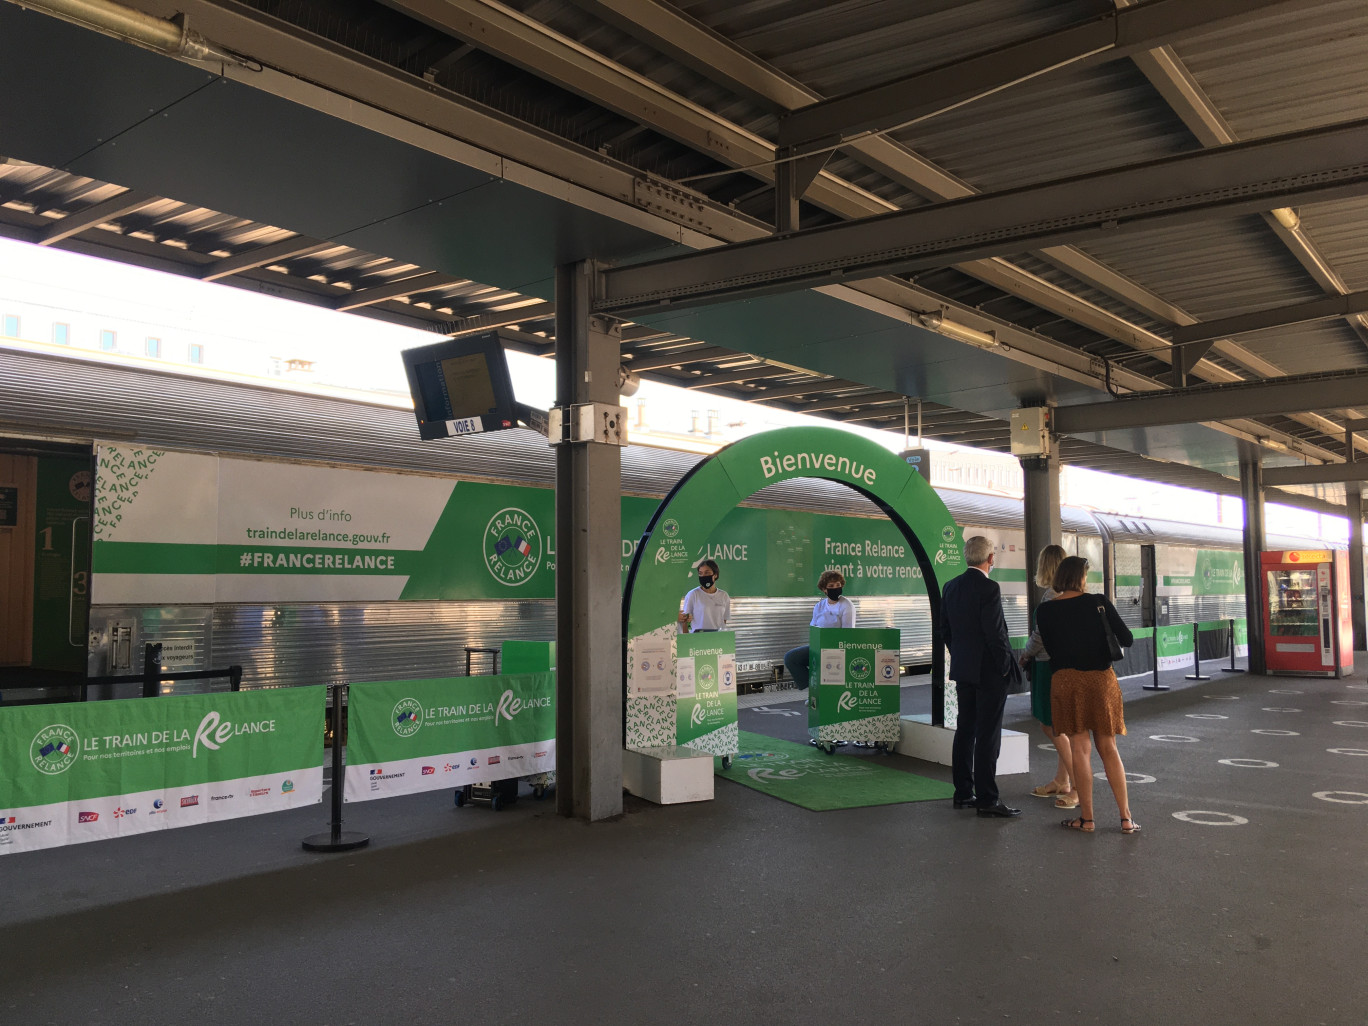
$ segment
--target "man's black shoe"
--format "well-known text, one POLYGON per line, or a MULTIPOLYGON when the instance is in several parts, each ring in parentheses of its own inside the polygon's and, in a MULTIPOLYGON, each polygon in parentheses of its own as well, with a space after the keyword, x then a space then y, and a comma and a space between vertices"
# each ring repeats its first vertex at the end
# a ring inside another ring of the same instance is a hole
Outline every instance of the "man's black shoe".
POLYGON ((979 817, 988 817, 1009 818, 1021 815, 1021 809, 1011 808, 1000 802, 998 803, 992 806, 982 807, 978 808, 977 813, 979 817))
POLYGON ((955 810, 976 807, 976 799, 972 796, 966 799, 953 798, 953 806, 955 810))

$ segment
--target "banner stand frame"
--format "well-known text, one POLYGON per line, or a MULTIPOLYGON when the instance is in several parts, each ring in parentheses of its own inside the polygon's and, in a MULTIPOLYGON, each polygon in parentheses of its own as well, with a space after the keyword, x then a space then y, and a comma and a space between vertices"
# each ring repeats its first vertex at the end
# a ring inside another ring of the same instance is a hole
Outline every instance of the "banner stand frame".
POLYGON ((329 832, 311 835, 302 841, 302 847, 309 851, 334 853, 354 850, 367 846, 370 840, 369 835, 354 831, 342 831, 342 802, 344 782, 343 751, 343 691, 346 685, 336 683, 333 687, 333 704, 331 713, 333 742, 332 749, 331 818, 329 832))

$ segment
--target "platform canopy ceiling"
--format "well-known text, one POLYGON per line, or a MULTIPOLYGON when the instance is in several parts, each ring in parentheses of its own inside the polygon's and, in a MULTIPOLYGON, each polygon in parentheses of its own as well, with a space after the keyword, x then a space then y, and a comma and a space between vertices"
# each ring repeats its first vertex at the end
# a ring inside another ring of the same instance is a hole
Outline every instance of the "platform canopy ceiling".
MULTIPOLYGON (((0 233, 451 333, 502 325, 523 349, 552 350, 554 265, 588 257, 603 262, 602 312, 624 321, 623 365, 645 376, 749 401, 875 427, 902 429, 908 397, 920 403, 925 435, 1005 452, 1013 407, 1056 405, 1067 463, 1232 493, 1241 452, 1261 451, 1268 468, 1344 462, 1351 447, 1368 454, 1368 435, 1345 432, 1368 413, 1368 13, 1364 0, 556 0, 136 0, 142 36, 165 53, 127 43, 132 8, 94 1, 61 4, 104 33, 0 0, 0 233)), ((1289 485, 1333 500, 1343 485, 1289 485)))

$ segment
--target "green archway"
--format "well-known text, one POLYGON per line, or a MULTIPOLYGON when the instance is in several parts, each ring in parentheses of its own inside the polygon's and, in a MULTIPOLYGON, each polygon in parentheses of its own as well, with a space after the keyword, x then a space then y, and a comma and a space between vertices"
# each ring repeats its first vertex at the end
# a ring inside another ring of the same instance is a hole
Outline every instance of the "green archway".
POLYGON ((673 650, 681 585, 707 542, 731 510, 767 485, 800 478, 821 478, 846 485, 873 501, 901 531, 920 567, 929 600, 932 621, 933 681, 942 685, 944 649, 940 639, 940 582, 965 570, 959 528, 930 484, 894 453, 861 436, 832 428, 794 427, 757 434, 729 446, 700 462, 667 495, 647 526, 635 554, 624 588, 623 611, 624 634, 625 742, 633 748, 675 744, 676 694, 634 684, 638 652, 655 654, 673 650))

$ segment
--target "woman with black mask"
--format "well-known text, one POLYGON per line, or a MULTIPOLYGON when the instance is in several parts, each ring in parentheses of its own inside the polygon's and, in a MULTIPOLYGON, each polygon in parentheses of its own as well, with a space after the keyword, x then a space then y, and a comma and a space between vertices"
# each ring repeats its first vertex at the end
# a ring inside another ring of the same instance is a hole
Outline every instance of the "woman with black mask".
POLYGON ((708 558, 699 563, 698 572, 699 587, 690 590, 684 598, 679 620, 685 632, 716 631, 724 629, 730 616, 730 596, 715 586, 720 576, 719 564, 708 558))
MULTIPOLYGON (((819 590, 825 594, 825 598, 819 601, 814 608, 810 626, 822 628, 854 628, 856 619, 855 608, 850 599, 843 596, 845 581, 843 574, 835 570, 826 570, 819 579, 819 590)), ((810 666, 810 648, 806 645, 791 650, 785 655, 784 662, 798 689, 805 689, 809 686, 810 666)))

